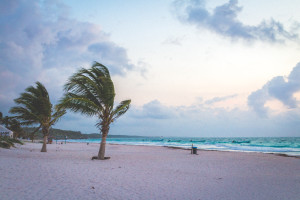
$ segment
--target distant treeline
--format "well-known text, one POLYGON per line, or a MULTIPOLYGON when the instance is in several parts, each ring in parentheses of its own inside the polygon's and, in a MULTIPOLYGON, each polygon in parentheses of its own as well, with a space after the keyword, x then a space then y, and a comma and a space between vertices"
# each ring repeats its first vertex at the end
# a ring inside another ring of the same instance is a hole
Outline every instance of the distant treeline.
MULTIPOLYGON (((86 134, 84 134, 79 131, 64 130, 52 128, 50 130, 49 137, 53 138, 54 139, 65 139, 66 135, 68 139, 95 139, 93 138, 100 139, 101 137, 101 135, 96 133, 86 134)), ((29 136, 37 127, 24 127, 23 130, 24 130, 26 134, 24 134, 29 136)), ((108 135, 108 138, 120 138, 139 137, 137 136, 117 135, 108 135)), ((42 139, 43 137, 43 135, 41 129, 35 134, 35 139, 42 139)))
MULTIPOLYGON (((65 139, 66 135, 68 139, 87 139, 96 138, 100 138, 100 134, 83 134, 79 131, 63 130, 59 129, 51 128, 49 132, 49 137, 53 138, 54 139, 65 139)), ((29 135, 37 128, 35 127, 23 127, 24 131, 29 135)), ((41 129, 35 134, 35 139, 42 139, 43 137, 43 135, 41 129)))

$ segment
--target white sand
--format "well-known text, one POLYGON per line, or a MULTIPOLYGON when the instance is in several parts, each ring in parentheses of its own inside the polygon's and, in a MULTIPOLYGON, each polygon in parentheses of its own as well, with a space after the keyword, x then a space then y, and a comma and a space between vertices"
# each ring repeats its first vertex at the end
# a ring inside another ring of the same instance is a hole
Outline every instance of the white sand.
POLYGON ((107 145, 106 156, 111 156, 110 160, 102 161, 89 159, 98 153, 99 144, 82 144, 71 143, 60 145, 52 144, 48 146, 48 153, 39 152, 42 144, 28 144, 10 149, 0 149, 0 200, 7 200, 30 200, 41 199, 46 200, 91 199, 187 199, 216 200, 220 199, 257 200, 264 199, 277 200, 300 200, 300 159, 259 153, 240 153, 234 152, 198 151, 199 155, 191 155, 189 151, 162 147, 107 145))

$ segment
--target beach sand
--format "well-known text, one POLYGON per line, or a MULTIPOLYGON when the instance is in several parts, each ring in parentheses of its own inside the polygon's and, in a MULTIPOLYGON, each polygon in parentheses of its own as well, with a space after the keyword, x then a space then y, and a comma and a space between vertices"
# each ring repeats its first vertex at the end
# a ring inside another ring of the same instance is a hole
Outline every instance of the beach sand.
POLYGON ((99 144, 72 143, 47 145, 48 153, 40 153, 42 144, 34 143, 26 143, 25 145, 10 149, 0 149, 0 200, 33 200, 41 199, 45 200, 90 199, 170 199, 233 200, 269 200, 300 200, 300 159, 269 154, 258 153, 198 151, 198 155, 191 155, 190 151, 163 147, 114 145, 107 145, 106 155, 112 158, 104 161, 91 160, 91 157, 98 154, 99 144))

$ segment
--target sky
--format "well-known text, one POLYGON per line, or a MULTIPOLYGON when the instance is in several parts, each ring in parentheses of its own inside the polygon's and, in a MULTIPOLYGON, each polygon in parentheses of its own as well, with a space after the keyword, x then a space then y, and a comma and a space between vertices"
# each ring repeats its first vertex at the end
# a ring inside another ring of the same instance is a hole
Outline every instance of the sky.
MULTIPOLYGON (((34 85, 36 81, 42 82, 49 92, 52 103, 56 104, 63 95, 63 86, 68 78, 81 67, 89 68, 95 60, 108 67, 115 85, 116 93, 116 103, 126 99, 131 99, 132 103, 128 112, 111 125, 110 134, 152 136, 234 137, 300 136, 300 1, 296 0, 209 0, 144 0, 112 1, 98 0, 81 1, 77 0, 2 0, 0 4, 0 111, 5 115, 10 115, 8 111, 14 104, 14 100, 29 86, 34 85)), ((69 111, 54 127, 69 130, 81 131, 83 133, 100 133, 96 127, 97 119, 69 111)))

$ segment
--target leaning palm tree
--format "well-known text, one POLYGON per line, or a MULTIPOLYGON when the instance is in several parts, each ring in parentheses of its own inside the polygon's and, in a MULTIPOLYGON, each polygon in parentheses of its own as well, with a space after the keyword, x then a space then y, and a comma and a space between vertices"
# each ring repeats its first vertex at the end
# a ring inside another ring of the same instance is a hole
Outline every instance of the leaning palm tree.
POLYGON ((106 159, 105 154, 106 137, 107 137, 110 128, 110 124, 123 114, 128 110, 130 106, 131 100, 125 100, 121 102, 118 106, 114 106, 115 91, 113 82, 111 79, 109 71, 105 66, 97 62, 95 62, 90 69, 86 69, 82 68, 76 73, 70 77, 65 85, 65 96, 62 98, 58 107, 65 109, 69 109, 75 112, 80 112, 88 116, 98 116, 98 123, 95 125, 99 128, 102 135, 102 138, 98 154, 97 159, 103 160, 106 159))
POLYGON ((20 120, 21 125, 29 125, 38 124, 38 128, 34 131, 37 132, 42 127, 43 139, 43 144, 41 152, 47 152, 46 145, 50 127, 56 123, 59 119, 61 117, 67 112, 62 109, 54 111, 47 91, 43 84, 39 82, 36 82, 36 87, 31 86, 25 89, 26 92, 22 93, 20 97, 14 100, 19 106, 12 107, 9 112, 17 115, 13 118, 20 120))

